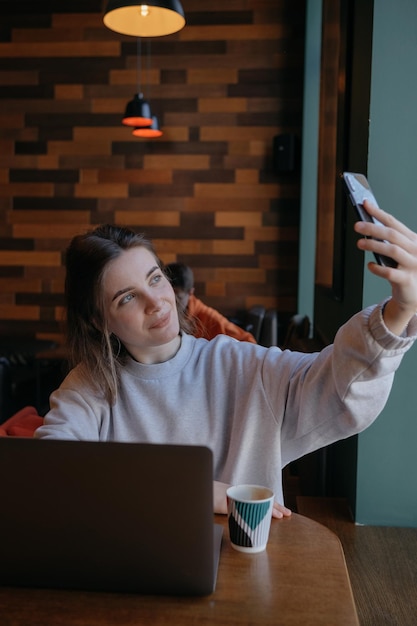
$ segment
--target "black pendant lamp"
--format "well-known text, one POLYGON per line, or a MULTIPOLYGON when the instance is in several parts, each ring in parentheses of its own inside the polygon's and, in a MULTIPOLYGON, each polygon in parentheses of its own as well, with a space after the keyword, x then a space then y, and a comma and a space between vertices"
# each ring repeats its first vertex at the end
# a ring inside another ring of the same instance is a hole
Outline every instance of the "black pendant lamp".
POLYGON ((152 118, 152 124, 149 126, 138 127, 133 130, 132 134, 137 137, 148 138, 155 138, 159 137, 163 135, 163 133, 159 126, 158 118, 154 115, 152 118))
POLYGON ((122 122, 125 125, 135 127, 150 126, 152 123, 152 118, 151 109, 148 101, 143 96, 141 92, 142 61, 141 46, 141 40, 139 37, 137 40, 137 91, 132 100, 128 102, 122 122))
POLYGON ((181 3, 177 0, 162 1, 160 0, 149 1, 145 4, 141 4, 138 0, 108 0, 106 10, 103 19, 105 26, 112 30, 121 34, 139 37, 151 37, 167 35, 174 33, 182 29, 185 25, 185 18, 183 9, 181 3))
MULTIPOLYGON (((156 138, 162 136, 163 132, 160 130, 159 123, 158 119, 156 115, 152 115, 151 124, 137 124, 132 133, 135 137, 150 138, 156 138)), ((147 40, 147 61, 148 87, 148 98, 149 100, 150 89, 150 85, 149 78, 150 74, 151 56, 151 40, 149 37, 147 40)))
POLYGON ((139 93, 134 95, 132 100, 128 102, 122 122, 124 125, 133 127, 144 126, 150 126, 152 123, 152 118, 151 109, 148 101, 143 98, 143 94, 139 93))

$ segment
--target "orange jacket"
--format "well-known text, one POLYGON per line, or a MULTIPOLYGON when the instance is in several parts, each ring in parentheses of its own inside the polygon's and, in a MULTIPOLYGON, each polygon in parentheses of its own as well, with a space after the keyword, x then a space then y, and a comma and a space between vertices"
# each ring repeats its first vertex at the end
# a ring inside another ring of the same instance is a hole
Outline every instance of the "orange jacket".
POLYGON ((216 310, 206 305, 200 300, 191 294, 187 308, 187 314, 195 323, 196 328, 194 334, 197 337, 203 337, 210 340, 219 334, 225 334, 241 341, 247 341, 253 343, 257 343, 253 335, 230 321, 216 310))

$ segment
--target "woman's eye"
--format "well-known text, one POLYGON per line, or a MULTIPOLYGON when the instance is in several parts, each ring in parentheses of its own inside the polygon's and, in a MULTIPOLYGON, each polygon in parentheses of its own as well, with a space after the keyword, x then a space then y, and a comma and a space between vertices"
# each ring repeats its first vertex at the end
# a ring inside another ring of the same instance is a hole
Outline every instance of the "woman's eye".
POLYGON ((154 283, 159 283, 162 279, 162 275, 160 274, 155 274, 151 279, 151 283, 156 284, 154 283))
POLYGON ((121 306, 122 305, 127 303, 131 301, 133 298, 134 297, 133 294, 129 293, 130 294, 126 294, 120 301, 121 306))

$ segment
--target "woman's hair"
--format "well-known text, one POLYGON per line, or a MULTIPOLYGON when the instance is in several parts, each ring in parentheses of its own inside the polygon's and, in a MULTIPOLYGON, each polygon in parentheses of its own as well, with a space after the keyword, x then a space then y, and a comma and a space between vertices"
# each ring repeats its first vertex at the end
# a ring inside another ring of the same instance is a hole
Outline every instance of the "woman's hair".
MULTIPOLYGON (((138 234, 128 228, 106 224, 84 234, 76 236, 72 239, 66 253, 66 279, 65 284, 67 341, 71 368, 81 363, 90 382, 103 390, 108 401, 112 403, 116 400, 118 384, 118 369, 125 359, 127 352, 117 337, 109 332, 105 312, 103 288, 103 275, 109 263, 120 256, 122 252, 137 247, 144 247, 153 255, 162 272, 164 266, 158 257, 152 244, 143 234, 138 234)), ((188 331, 187 321, 181 311, 178 311, 181 330, 188 331)))

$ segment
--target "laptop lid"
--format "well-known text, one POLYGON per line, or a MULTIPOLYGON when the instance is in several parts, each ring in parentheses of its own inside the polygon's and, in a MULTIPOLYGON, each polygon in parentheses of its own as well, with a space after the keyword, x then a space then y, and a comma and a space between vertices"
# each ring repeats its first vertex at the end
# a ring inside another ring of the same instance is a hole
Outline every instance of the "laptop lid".
POLYGON ((209 595, 215 588, 221 533, 213 523, 213 464, 211 451, 203 446, 45 440, 18 438, 0 438, 1 511, 0 516, 0 585, 72 588, 79 589, 177 595, 209 595))

